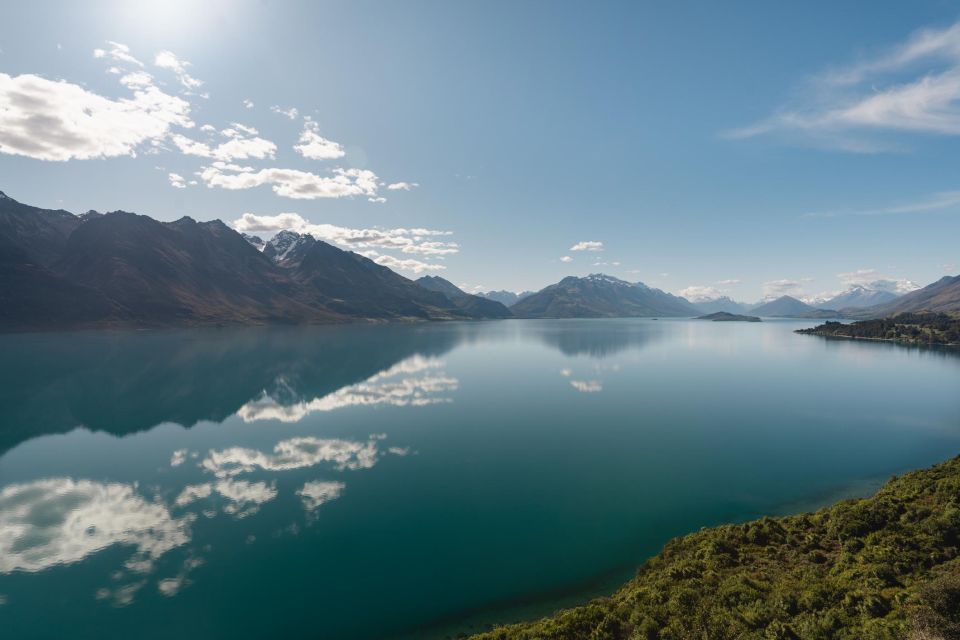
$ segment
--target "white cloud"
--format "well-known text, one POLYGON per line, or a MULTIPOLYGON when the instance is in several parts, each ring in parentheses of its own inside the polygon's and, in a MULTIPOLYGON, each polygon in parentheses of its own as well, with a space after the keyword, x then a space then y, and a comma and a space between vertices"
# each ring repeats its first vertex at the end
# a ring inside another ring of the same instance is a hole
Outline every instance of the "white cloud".
POLYGON ((960 22, 943 29, 926 29, 915 33, 907 41, 876 57, 816 76, 797 94, 801 99, 782 107, 771 116, 757 123, 728 133, 728 137, 745 138, 767 134, 777 134, 796 137, 815 144, 856 152, 875 152, 892 148, 893 144, 877 135, 904 132, 950 135, 960 135, 960 22))
POLYGON ((329 160, 344 157, 345 153, 343 146, 336 142, 326 139, 319 134, 319 126, 314 120, 306 120, 297 144, 293 146, 294 150, 305 158, 319 160, 329 160))
POLYGON ((713 300, 721 297, 725 295, 725 291, 711 286, 690 286, 678 291, 679 295, 692 302, 703 302, 709 300, 713 300))
POLYGON ((173 452, 171 456, 170 466, 175 467, 181 465, 185 460, 188 453, 188 449, 178 449, 173 452))
POLYGON ((255 104, 254 106, 254 102, 248 99, 243 99, 242 103, 245 108, 250 109, 254 108, 255 104))
POLYGON ((176 76, 179 82, 187 89, 195 89, 201 86, 203 82, 191 76, 186 69, 192 64, 179 58, 172 52, 165 50, 160 52, 155 56, 154 65, 160 68, 167 69, 173 72, 176 76))
POLYGON ((739 279, 726 279, 718 281, 718 284, 725 285, 735 285, 740 283, 742 281, 739 279))
POLYGON ((256 135, 256 129, 234 124, 233 128, 224 129, 221 134, 229 139, 221 144, 213 145, 194 140, 180 134, 172 134, 170 138, 174 145, 184 154, 213 159, 223 162, 230 162, 236 160, 273 158, 277 149, 276 145, 272 142, 256 135), (247 137, 251 131, 254 135, 247 137))
POLYGON ((785 279, 780 279, 763 283, 763 288, 764 298, 777 298, 786 295, 796 297, 802 294, 803 286, 803 282, 797 280, 785 279))
POLYGON ((570 247, 570 251, 592 251, 596 252, 604 250, 603 242, 597 241, 581 241, 570 247))
MULTIPOLYGON (((332 243, 353 250, 383 249, 397 250, 403 253, 427 256, 444 256, 457 253, 460 247, 457 243, 437 240, 436 238, 452 235, 449 231, 419 228, 349 228, 326 224, 312 224, 297 213, 283 213, 267 216, 245 213, 231 224, 235 230, 244 233, 274 233, 281 230, 291 230, 312 235, 317 239, 332 243)), ((375 254, 381 258, 389 257, 375 254)))
POLYGON ((441 264, 424 262, 419 260, 407 258, 407 259, 400 258, 390 255, 379 254, 378 252, 370 250, 361 253, 375 262, 390 269, 410 271, 416 274, 426 271, 446 270, 446 266, 441 264))
POLYGON ((299 114, 298 108, 293 107, 286 109, 282 108, 278 105, 274 105, 270 107, 271 111, 280 115, 282 115, 292 120, 296 119, 299 114))
POLYGON ((152 85, 134 89, 131 97, 112 100, 65 81, 53 81, 31 74, 12 76, 0 72, 0 152, 44 160, 59 161, 133 155, 141 144, 148 142, 159 144, 168 134, 172 126, 192 127, 189 103, 178 97, 168 95, 152 85))
POLYGON ((168 173, 168 179, 170 183, 174 188, 183 189, 187 186, 185 179, 181 175, 174 173, 168 173))
POLYGON ((270 168, 257 171, 249 167, 238 167, 214 161, 210 166, 203 167, 198 174, 208 187, 216 187, 232 190, 246 189, 269 184, 277 195, 295 199, 340 198, 362 195, 376 197, 378 188, 378 178, 372 171, 353 168, 349 169, 335 168, 330 176, 321 176, 313 173, 292 169, 270 168))
POLYGON ((144 89, 154 85, 153 78, 150 74, 143 71, 136 71, 123 75, 119 80, 119 82, 129 89, 144 89))
POLYGON ((573 258, 569 256, 561 256, 560 261, 564 263, 569 263, 573 261, 573 258))
POLYGON ((901 295, 921 288, 918 284, 905 278, 900 278, 882 275, 877 269, 861 269, 851 272, 836 274, 845 287, 859 286, 878 291, 885 291, 901 295))
POLYGON ((390 183, 392 184, 387 185, 387 190, 400 190, 409 191, 414 188, 419 187, 419 183, 402 182, 390 183))
POLYGON ((130 48, 124 44, 111 41, 106 41, 110 49, 95 49, 93 53, 94 57, 99 58, 108 58, 115 61, 134 65, 140 67, 144 67, 143 63, 130 54, 130 48))

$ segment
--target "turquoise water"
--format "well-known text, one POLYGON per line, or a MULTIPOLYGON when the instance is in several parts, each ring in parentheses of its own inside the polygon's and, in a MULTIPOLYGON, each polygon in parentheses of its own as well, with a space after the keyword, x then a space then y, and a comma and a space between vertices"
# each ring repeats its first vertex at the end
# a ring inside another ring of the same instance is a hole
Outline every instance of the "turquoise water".
POLYGON ((0 336, 0 622, 3 638, 437 638, 551 610, 613 588, 670 537, 716 523, 805 509, 869 490, 891 475, 960 454, 960 358, 955 353, 796 335, 792 331, 811 322, 775 321, 754 324, 632 319, 453 323, 394 326, 19 335, 0 336))

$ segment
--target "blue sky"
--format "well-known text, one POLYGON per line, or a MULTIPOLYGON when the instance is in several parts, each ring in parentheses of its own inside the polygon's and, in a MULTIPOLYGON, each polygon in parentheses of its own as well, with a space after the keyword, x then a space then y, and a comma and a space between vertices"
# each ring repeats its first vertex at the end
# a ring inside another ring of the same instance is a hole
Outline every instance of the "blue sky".
POLYGON ((800 3, 313 2, 45 2, 9 4, 0 41, 0 189, 22 202, 74 211, 125 209, 168 221, 183 216, 222 220, 267 236, 281 226, 292 226, 369 255, 409 276, 439 274, 467 288, 538 289, 563 277, 599 271, 692 296, 721 294, 749 301, 780 293, 809 297, 872 281, 901 290, 960 272, 960 5, 942 2, 800 3))

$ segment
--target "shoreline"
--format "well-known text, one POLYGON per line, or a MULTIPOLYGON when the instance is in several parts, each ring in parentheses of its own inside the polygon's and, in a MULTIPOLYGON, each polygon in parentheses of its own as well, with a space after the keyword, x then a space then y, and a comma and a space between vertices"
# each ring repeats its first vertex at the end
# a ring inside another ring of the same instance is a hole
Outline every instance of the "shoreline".
POLYGON ((727 520, 693 530, 667 539, 655 552, 648 554, 638 561, 629 561, 574 584, 488 604, 461 613, 444 617, 429 625, 391 636, 391 640, 409 640, 424 638, 430 640, 444 640, 489 633, 502 626, 523 625, 556 615, 562 611, 583 606, 596 599, 609 598, 632 580, 641 566, 658 555, 672 540, 719 527, 740 525, 765 518, 780 518, 809 514, 847 500, 857 500, 871 497, 882 488, 889 476, 876 476, 841 485, 799 499, 781 503, 764 513, 757 512, 754 516, 738 520, 727 520))
POLYGON ((501 626, 469 637, 479 640, 543 640, 587 637, 600 639, 657 638, 661 631, 669 628, 672 637, 807 637, 818 630, 834 634, 829 637, 858 638, 870 633, 903 638, 909 632, 938 634, 960 622, 960 612, 942 609, 942 603, 960 595, 960 512, 955 519, 948 516, 960 490, 960 455, 927 468, 892 476, 870 497, 844 499, 816 511, 716 526, 671 539, 614 593, 539 619, 501 626), (810 600, 809 590, 824 592, 810 600))

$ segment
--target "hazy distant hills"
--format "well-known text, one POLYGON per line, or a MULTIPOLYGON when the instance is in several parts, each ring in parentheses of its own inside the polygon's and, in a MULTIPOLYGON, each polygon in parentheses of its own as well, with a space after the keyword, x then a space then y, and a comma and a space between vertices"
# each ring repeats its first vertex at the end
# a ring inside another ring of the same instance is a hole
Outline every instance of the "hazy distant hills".
POLYGON ((187 217, 173 222, 160 222, 149 217, 121 211, 79 215, 27 206, 0 193, 0 328, 18 330, 80 327, 339 322, 362 320, 435 319, 503 317, 499 306, 494 316, 486 316, 482 306, 465 310, 441 292, 429 290, 365 257, 294 232, 282 232, 269 242, 245 237, 219 221, 199 222, 187 217))
POLYGON ((751 308, 750 313, 757 316, 776 317, 804 317, 817 312, 816 308, 790 296, 785 295, 778 298, 751 308))
POLYGON ((499 302, 508 307, 533 294, 535 292, 525 291, 520 293, 504 290, 492 291, 476 294, 482 297, 499 302))
POLYGON ((568 277, 514 304, 510 309, 516 317, 540 318, 640 317, 687 317, 701 315, 699 309, 684 299, 647 286, 641 283, 630 283, 604 274, 593 274, 585 277, 568 277))
POLYGON ((722 312, 734 314, 741 314, 750 310, 750 305, 736 301, 726 296, 718 298, 693 302, 694 306, 704 315, 722 312))
POLYGON ((879 318, 886 317, 900 313, 911 313, 925 311, 947 313, 960 313, 960 276, 947 276, 925 287, 899 297, 889 302, 861 309, 849 310, 847 315, 859 318, 879 318))
POLYGON ((490 318, 505 318, 514 316, 510 310, 500 302, 476 295, 468 294, 449 281, 439 276, 424 276, 414 281, 420 286, 429 290, 439 292, 445 295, 462 311, 472 316, 490 318))
POLYGON ((822 309, 840 309, 863 308, 891 302, 899 297, 896 293, 885 290, 873 289, 859 285, 855 285, 843 293, 813 305, 822 309))

